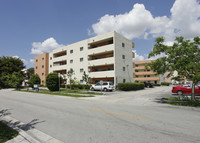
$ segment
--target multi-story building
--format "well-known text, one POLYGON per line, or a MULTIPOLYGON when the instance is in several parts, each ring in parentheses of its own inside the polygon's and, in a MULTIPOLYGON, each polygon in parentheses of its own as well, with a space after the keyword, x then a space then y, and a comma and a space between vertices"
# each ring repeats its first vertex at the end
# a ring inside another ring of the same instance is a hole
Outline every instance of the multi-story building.
POLYGON ((53 52, 49 53, 49 73, 54 72, 65 74, 71 69, 73 69, 75 73, 76 80, 80 81, 80 83, 84 83, 82 79, 83 74, 84 70, 92 79, 92 82, 95 83, 101 80, 106 81, 112 81, 116 85, 122 82, 133 82, 133 76, 132 59, 134 55, 132 48, 134 47, 134 43, 114 31, 105 34, 94 37, 72 44, 53 50, 53 52))
POLYGON ((145 60, 143 61, 138 61, 133 63, 134 71, 133 78, 134 76, 134 81, 137 82, 148 82, 156 84, 159 84, 164 81, 164 75, 160 75, 155 72, 153 72, 149 67, 147 70, 145 66, 147 66, 145 65, 152 62, 152 60, 145 60))
POLYGON ((48 75, 49 71, 49 53, 45 53, 35 56, 35 62, 34 73, 39 75, 39 76, 41 80, 41 84, 44 85, 45 85, 46 77, 48 75))

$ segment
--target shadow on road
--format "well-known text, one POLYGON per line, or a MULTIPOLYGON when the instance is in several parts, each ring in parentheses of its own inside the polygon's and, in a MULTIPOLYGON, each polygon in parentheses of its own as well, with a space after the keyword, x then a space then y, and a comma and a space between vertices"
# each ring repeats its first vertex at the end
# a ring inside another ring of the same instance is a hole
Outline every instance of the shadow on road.
MULTIPOLYGON (((46 122, 44 121, 39 121, 39 119, 34 119, 29 122, 25 124, 26 123, 22 123, 19 121, 12 121, 14 120, 5 121, 4 119, 0 120, 2 121, 11 127, 15 128, 16 130, 21 129, 25 131, 27 131, 31 129, 35 128, 35 125, 41 123, 46 122)), ((10 111, 8 111, 12 109, 2 109, 4 110, 0 110, 0 118, 3 117, 10 115, 11 115, 10 111)))
POLYGON ((12 110, 10 109, 2 109, 4 110, 0 110, 0 117, 6 116, 11 114, 9 110, 12 110))

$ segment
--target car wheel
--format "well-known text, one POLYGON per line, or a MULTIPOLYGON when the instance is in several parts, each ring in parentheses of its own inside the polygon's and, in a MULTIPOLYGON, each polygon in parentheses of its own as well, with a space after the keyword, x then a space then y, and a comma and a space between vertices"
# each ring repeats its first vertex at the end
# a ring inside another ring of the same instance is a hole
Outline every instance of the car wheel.
POLYGON ((106 92, 109 90, 106 88, 104 88, 103 91, 106 92))
POLYGON ((94 91, 94 88, 92 86, 91 90, 94 91))
POLYGON ((178 95, 182 95, 184 93, 182 91, 178 91, 177 93, 178 95))

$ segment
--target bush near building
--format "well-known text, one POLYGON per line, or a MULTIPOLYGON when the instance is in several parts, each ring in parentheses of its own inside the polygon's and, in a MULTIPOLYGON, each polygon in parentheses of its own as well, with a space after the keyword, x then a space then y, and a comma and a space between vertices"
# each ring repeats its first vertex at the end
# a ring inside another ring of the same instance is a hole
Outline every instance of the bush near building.
POLYGON ((51 91, 59 91, 59 87, 60 89, 59 84, 59 80, 60 82, 60 87, 62 83, 62 79, 60 76, 60 81, 57 73, 51 73, 47 75, 49 76, 46 77, 46 84, 47 88, 51 91))
MULTIPOLYGON (((92 84, 85 85, 87 84, 75 84, 71 85, 72 87, 72 89, 90 89, 91 85, 92 84)), ((70 85, 68 83, 67 88, 70 88, 70 85)))
POLYGON ((40 84, 41 81, 40 78, 37 74, 33 74, 30 79, 28 83, 30 87, 32 87, 33 89, 34 84, 40 84))
POLYGON ((161 85, 168 86, 171 84, 167 82, 161 82, 161 85))
POLYGON ((118 89, 124 91, 138 90, 144 89, 145 86, 144 83, 119 83, 118 85, 118 89))
POLYGON ((161 84, 154 84, 154 86, 161 86, 161 84))

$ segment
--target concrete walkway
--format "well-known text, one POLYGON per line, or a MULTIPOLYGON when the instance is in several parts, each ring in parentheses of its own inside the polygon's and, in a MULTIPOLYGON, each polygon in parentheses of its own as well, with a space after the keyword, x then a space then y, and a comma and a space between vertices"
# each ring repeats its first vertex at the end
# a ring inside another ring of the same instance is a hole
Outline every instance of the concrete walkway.
POLYGON ((0 118, 0 120, 6 124, 10 127, 19 132, 19 135, 13 139, 6 142, 7 143, 63 143, 63 142, 52 137, 36 129, 32 128, 28 125, 21 122, 9 116, 4 116, 0 118))

